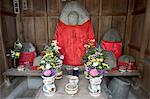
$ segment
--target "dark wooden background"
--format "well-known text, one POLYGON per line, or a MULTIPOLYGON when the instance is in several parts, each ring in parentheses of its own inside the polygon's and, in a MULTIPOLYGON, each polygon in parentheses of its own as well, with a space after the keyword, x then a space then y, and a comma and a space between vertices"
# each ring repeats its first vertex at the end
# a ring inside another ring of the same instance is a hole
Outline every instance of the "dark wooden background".
MULTIPOLYGON (((145 30, 145 24, 149 24, 150 25, 149 23, 145 23, 146 19, 145 17, 147 5, 146 0, 75 0, 80 2, 88 11, 89 12, 92 19, 94 32, 95 33, 95 37, 98 43, 100 43, 102 36, 106 30, 110 28, 114 28, 119 31, 120 34, 122 38, 124 46, 123 47, 123 53, 132 55, 136 58, 136 62, 138 66, 142 57, 146 58, 150 56, 150 33, 145 34, 145 32, 147 28, 145 30)), ((4 44, 3 48, 8 49, 13 47, 14 40, 15 42, 18 37, 22 42, 32 42, 35 46, 36 47, 38 52, 39 52, 43 49, 44 45, 50 43, 54 36, 55 31, 59 16, 64 5, 71 0, 65 0, 68 2, 63 2, 60 0, 27 0, 28 2, 28 10, 23 10, 22 7, 22 0, 20 0, 20 14, 16 15, 13 12, 13 0, 0 0, 1 10, 0 10, 2 26, 2 40, 4 44)), ((2 72, 7 68, 9 68, 12 66, 5 66, 6 68, 2 68, 2 72)), ((143 70, 143 66, 141 66, 142 71, 143 70)), ((3 51, 2 53, 6 51, 4 50, 3 51)), ((145 75, 148 75, 148 71, 147 74, 145 75)), ((150 66, 149 69, 150 71, 150 66)), ((148 78, 143 78, 146 79, 148 78)))

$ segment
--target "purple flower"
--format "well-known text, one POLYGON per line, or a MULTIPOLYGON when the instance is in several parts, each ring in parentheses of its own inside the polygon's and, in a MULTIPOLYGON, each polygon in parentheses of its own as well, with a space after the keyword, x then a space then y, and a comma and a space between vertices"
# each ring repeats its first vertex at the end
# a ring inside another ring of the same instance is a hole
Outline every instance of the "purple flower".
POLYGON ((98 73, 101 74, 101 70, 98 70, 98 73))
POLYGON ((104 76, 106 74, 106 70, 103 69, 101 72, 102 75, 104 76))
POLYGON ((51 71, 51 73, 52 71, 51 76, 53 76, 57 73, 56 72, 53 68, 51 71))
POLYGON ((88 72, 92 70, 94 68, 88 67, 88 72))
POLYGON ((42 72, 42 76, 51 77, 49 76, 54 76, 56 72, 54 72, 56 71, 52 69, 50 70, 45 70, 42 72))

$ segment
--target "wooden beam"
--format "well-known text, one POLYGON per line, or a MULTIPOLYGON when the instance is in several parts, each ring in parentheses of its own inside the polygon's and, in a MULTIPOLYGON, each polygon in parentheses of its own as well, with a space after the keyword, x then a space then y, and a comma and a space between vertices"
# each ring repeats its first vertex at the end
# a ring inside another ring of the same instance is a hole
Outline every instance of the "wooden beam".
MULTIPOLYGON (((129 47, 139 52, 140 52, 140 47, 138 47, 132 44, 128 44, 129 47)), ((146 55, 150 55, 150 53, 147 49, 145 52, 146 55)))
POLYGON ((9 16, 16 16, 16 14, 9 12, 4 11, 0 11, 0 15, 9 16))
POLYGON ((126 13, 103 13, 102 16, 126 16, 128 14, 126 13))
POLYGON ((142 14, 145 13, 146 9, 144 8, 145 9, 136 10, 132 12, 132 15, 142 14))

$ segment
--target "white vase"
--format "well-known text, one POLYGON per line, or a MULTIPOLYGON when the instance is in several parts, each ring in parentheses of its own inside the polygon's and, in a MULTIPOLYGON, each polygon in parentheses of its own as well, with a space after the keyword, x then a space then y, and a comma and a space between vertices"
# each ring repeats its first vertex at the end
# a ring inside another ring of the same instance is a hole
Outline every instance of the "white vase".
POLYGON ((94 97, 96 97, 100 96, 101 90, 101 88, 102 76, 98 77, 90 78, 89 81, 90 83, 88 87, 89 91, 89 94, 94 97))
POLYGON ((43 80, 43 91, 46 96, 53 96, 54 95, 56 91, 56 87, 54 82, 55 80, 55 74, 54 76, 48 77, 46 77, 42 76, 43 80))

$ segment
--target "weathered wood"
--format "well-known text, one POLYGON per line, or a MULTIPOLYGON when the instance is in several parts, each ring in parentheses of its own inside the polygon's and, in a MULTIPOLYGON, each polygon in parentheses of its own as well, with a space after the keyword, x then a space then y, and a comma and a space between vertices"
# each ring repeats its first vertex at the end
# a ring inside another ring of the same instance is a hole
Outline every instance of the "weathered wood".
MULTIPOLYGON (((13 69, 8 69, 7 71, 3 73, 3 75, 8 76, 41 76, 41 71, 39 70, 40 71, 36 70, 32 70, 28 71, 28 70, 20 72, 16 69, 11 68, 13 69)), ((130 76, 128 77, 136 76, 140 76, 140 72, 136 71, 132 72, 126 72, 122 73, 117 71, 112 71, 114 72, 109 72, 104 75, 107 76, 130 76)), ((83 76, 82 74, 81 76, 83 76)))
POLYGON ((32 17, 22 17, 22 19, 23 27, 22 25, 23 31, 24 39, 26 42, 30 42, 35 43, 35 33, 34 22, 34 18, 32 17))
POLYGON ((150 38, 149 35, 150 37, 149 32, 150 34, 150 18, 149 20, 150 16, 150 1, 148 0, 147 3, 147 7, 145 17, 144 26, 144 30, 142 34, 142 39, 141 40, 142 42, 140 54, 142 60, 145 56, 145 53, 148 42, 148 38, 150 38))
POLYGON ((32 0, 33 2, 33 13, 37 13, 35 12, 42 13, 40 14, 46 13, 46 6, 47 8, 46 4, 46 0, 32 0))
POLYGON ((38 44, 37 49, 39 52, 43 50, 45 44, 46 45, 48 42, 47 27, 47 21, 46 17, 35 17, 35 24, 34 22, 35 26, 35 29, 34 27, 35 31, 35 36, 36 44, 37 46, 38 44))
POLYGON ((7 16, 16 16, 16 14, 4 11, 0 11, 0 15, 7 16))
POLYGON ((59 4, 58 0, 47 0, 47 11, 48 15, 59 15, 59 4))
POLYGON ((98 41, 98 36, 99 30, 98 32, 99 28, 99 16, 91 16, 93 29, 96 41, 98 41))
POLYGON ((91 15, 99 15, 99 3, 100 5, 99 0, 93 0, 91 3, 91 0, 86 0, 86 8, 90 14, 91 15))
POLYGON ((48 19, 48 31, 49 43, 54 39, 55 32, 58 20, 58 16, 49 16, 48 19))
POLYGON ((2 22, 3 26, 2 24, 3 34, 4 34, 3 37, 5 44, 6 48, 12 48, 14 44, 14 40, 15 42, 17 37, 16 30, 16 23, 15 25, 16 22, 15 17, 9 16, 2 16, 2 22))
POLYGON ((134 15, 133 18, 132 28, 131 37, 130 43, 131 43, 138 47, 141 47, 142 43, 141 42, 143 34, 144 23, 144 19, 145 15, 143 14, 137 14, 139 15, 134 15))
POLYGON ((1 0, 2 2, 2 11, 10 13, 13 13, 14 12, 13 7, 13 0, 1 0))
POLYGON ((102 10, 102 14, 103 14, 106 15, 104 14, 115 13, 126 13, 127 11, 127 0, 103 0, 103 4, 101 5, 103 5, 102 10))
POLYGON ((99 33, 100 31, 100 38, 101 40, 103 36, 106 31, 111 28, 112 16, 101 16, 101 25, 99 33))
POLYGON ((119 32, 123 42, 124 40, 125 28, 126 16, 113 16, 112 19, 112 26, 111 27, 115 29, 119 32))
POLYGON ((102 21, 102 16, 101 18, 102 14, 102 4, 103 0, 100 0, 100 4, 98 5, 100 5, 99 12, 99 25, 97 37, 97 41, 100 45, 100 39, 101 41, 100 35, 101 37, 101 31, 100 33, 101 29, 102 21))
POLYGON ((2 25, 1 16, 0 19, 0 57, 1 55, 0 60, 0 85, 1 85, 3 81, 2 77, 3 79, 2 74, 3 72, 8 69, 8 66, 6 56, 6 52, 4 51, 6 51, 3 38, 2 31, 2 25))
POLYGON ((134 0, 134 11, 139 11, 143 9, 146 9, 146 4, 148 3, 145 3, 149 0, 134 0))
POLYGON ((128 45, 130 41, 132 28, 132 22, 133 18, 131 14, 134 6, 133 0, 128 0, 128 9, 126 19, 125 33, 124 38, 124 52, 123 50, 124 54, 128 54, 129 53, 129 49, 128 45))

